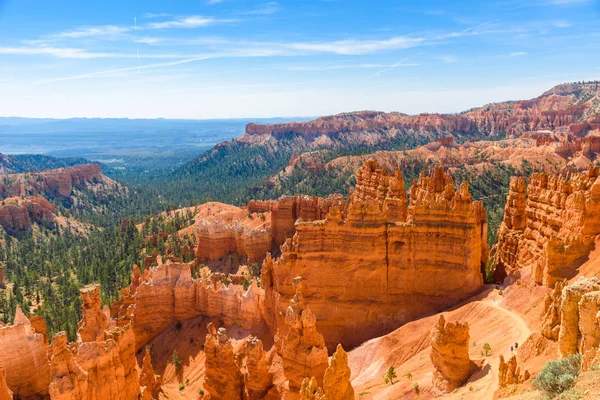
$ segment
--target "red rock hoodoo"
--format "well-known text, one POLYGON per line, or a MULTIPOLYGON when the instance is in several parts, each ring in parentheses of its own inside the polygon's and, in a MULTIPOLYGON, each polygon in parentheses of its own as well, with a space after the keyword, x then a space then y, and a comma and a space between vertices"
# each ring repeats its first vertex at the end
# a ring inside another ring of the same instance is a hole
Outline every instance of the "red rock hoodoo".
POLYGON ((465 382, 471 374, 471 363, 469 357, 469 329, 468 324, 452 323, 447 323, 441 314, 438 321, 431 331, 431 350, 430 357, 435 369, 433 377, 433 383, 436 388, 443 392, 450 392, 465 382))

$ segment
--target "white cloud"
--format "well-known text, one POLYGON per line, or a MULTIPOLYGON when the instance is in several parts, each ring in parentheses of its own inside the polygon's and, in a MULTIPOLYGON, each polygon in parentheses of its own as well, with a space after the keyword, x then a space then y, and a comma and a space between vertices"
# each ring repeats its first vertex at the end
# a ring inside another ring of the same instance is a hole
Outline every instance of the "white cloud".
POLYGON ((63 32, 51 35, 48 37, 55 38, 82 38, 86 37, 107 36, 112 36, 124 33, 129 31, 132 29, 130 27, 126 27, 110 25, 102 26, 85 27, 77 28, 73 30, 63 32))
POLYGON ((0 47, 0 54, 9 55, 48 55, 60 58, 86 59, 105 58, 115 57, 117 55, 113 53, 102 53, 90 52, 76 48, 63 48, 42 46, 44 47, 0 47))
POLYGON ((148 24, 148 28, 153 29, 178 28, 195 28, 219 24, 226 23, 235 22, 235 20, 229 19, 218 19, 211 17, 207 17, 197 15, 193 16, 180 17, 174 20, 167 21, 161 22, 156 22, 148 24))
POLYGON ((259 4, 255 9, 244 12, 244 14, 253 15, 270 15, 275 13, 279 11, 281 7, 280 7, 279 3, 275 2, 266 2, 268 3, 259 4))
POLYGON ((211 5, 217 4, 222 2, 224 0, 209 0, 204 4, 211 5))
POLYGON ((518 57, 522 56, 527 55, 527 52, 513 52, 509 54, 509 57, 518 57))
POLYGON ((143 37, 145 38, 136 39, 135 42, 138 43, 144 44, 148 44, 153 45, 151 44, 156 44, 162 41, 164 39, 153 37, 143 37))
POLYGON ((572 5, 583 4, 587 4, 592 2, 592 0, 551 0, 547 2, 547 4, 556 5, 572 5))

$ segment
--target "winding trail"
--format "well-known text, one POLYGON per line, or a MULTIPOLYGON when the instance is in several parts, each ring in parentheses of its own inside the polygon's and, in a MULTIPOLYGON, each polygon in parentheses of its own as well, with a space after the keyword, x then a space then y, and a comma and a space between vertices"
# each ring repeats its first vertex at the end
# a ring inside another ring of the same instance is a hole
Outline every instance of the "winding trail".
MULTIPOLYGON (((519 332, 518 338, 516 342, 523 344, 532 333, 532 332, 522 318, 517 314, 501 306, 501 302, 495 302, 494 299, 486 299, 481 301, 482 304, 495 309, 499 311, 509 318, 514 322, 515 326, 519 332)), ((492 377, 490 384, 484 393, 482 393, 481 399, 492 400, 495 392, 498 390, 499 382, 499 359, 500 353, 506 359, 510 358, 512 355, 509 350, 505 350, 494 356, 489 359, 489 364, 491 368, 490 372, 492 377)))

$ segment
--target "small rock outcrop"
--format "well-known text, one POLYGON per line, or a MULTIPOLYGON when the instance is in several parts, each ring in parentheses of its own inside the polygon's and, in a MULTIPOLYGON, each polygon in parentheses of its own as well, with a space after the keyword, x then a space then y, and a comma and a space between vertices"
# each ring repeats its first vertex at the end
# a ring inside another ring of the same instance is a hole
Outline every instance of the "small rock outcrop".
POLYGON ((161 391, 162 380, 160 375, 154 374, 154 370, 152 364, 150 351, 147 347, 143 360, 141 370, 139 376, 139 381, 140 385, 143 389, 143 396, 150 398, 158 398, 158 396, 161 391))
POLYGON ((102 311, 102 301, 100 297, 100 285, 96 284, 92 284, 80 289, 80 293, 82 301, 82 319, 78 324, 78 336, 81 342, 104 341, 105 331, 107 327, 108 316, 102 311))
POLYGON ((507 363, 502 355, 500 356, 499 373, 499 388, 503 388, 509 385, 520 384, 526 381, 531 377, 529 373, 526 369, 521 375, 520 369, 517 364, 517 360, 516 356, 512 356, 507 363))
POLYGON ((210 395, 212 399, 218 400, 241 399, 243 395, 243 380, 233 347, 231 340, 228 337, 225 328, 221 328, 217 331, 213 324, 209 323, 207 327, 208 331, 204 347, 206 358, 206 369, 204 386, 206 390, 210 395))
POLYGON ((300 391, 301 400, 354 400, 354 390, 350 382, 351 371, 348 365, 348 357, 341 345, 338 345, 336 351, 332 356, 329 366, 325 372, 323 380, 323 388, 319 388, 315 377, 305 378, 302 383, 300 391))
POLYGON ((65 332, 60 332, 54 336, 50 349, 50 364, 52 379, 49 388, 49 392, 51 399, 61 400, 78 399, 85 399, 88 395, 88 373, 82 369, 80 365, 76 362, 74 355, 68 347, 67 340, 67 336, 65 332))
POLYGON ((15 396, 26 398, 42 397, 48 395, 48 387, 51 381, 50 368, 44 336, 34 330, 28 317, 17 306, 14 323, 0 327, 0 367, 4 368, 6 375, 6 383, 15 396))
POLYGON ((4 368, 0 367, 0 400, 11 400, 13 399, 13 395, 12 391, 8 388, 8 386, 6 382, 6 374, 4 368))
POLYGON ((285 325, 279 332, 288 332, 281 340, 280 349, 285 377, 289 382, 290 391, 298 393, 305 377, 315 377, 319 385, 322 386, 324 373, 328 365, 328 354, 323 335, 318 332, 316 325, 316 317, 305 304, 302 292, 302 278, 294 278, 294 285, 296 293, 285 313, 285 325))
POLYGON ((435 369, 433 377, 433 383, 436 388, 443 392, 449 392, 460 386, 468 379, 471 374, 471 363, 468 352, 469 344, 469 328, 467 323, 463 324, 457 323, 446 323, 444 316, 440 315, 438 321, 431 331, 430 338, 432 347, 430 357, 435 369))
POLYGON ((251 336, 246 339, 243 350, 243 362, 245 371, 243 375, 245 398, 252 399, 263 399, 273 386, 273 376, 269 369, 266 354, 264 350, 262 341, 254 336, 251 336))

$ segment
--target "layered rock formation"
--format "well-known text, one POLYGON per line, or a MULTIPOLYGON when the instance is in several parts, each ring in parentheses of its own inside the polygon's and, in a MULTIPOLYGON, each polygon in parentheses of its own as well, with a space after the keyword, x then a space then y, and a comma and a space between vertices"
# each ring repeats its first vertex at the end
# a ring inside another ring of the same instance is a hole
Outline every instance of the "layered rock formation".
POLYGON ((513 102, 497 103, 474 109, 465 113, 448 115, 432 114, 423 114, 411 116, 405 114, 364 111, 328 116, 305 122, 296 122, 268 125, 248 124, 244 134, 236 140, 243 142, 261 144, 273 139, 299 137, 309 144, 334 147, 342 143, 363 144, 372 145, 390 140, 400 135, 412 134, 432 140, 444 139, 451 135, 466 135, 489 136, 503 134, 518 136, 527 131, 573 127, 573 132, 583 132, 596 127, 597 123, 593 117, 598 114, 598 83, 593 83, 559 85, 534 99, 513 102), (589 97, 583 103, 579 100, 584 92, 589 97))
POLYGON ((279 344, 285 377, 288 379, 290 391, 298 393, 305 377, 315 377, 319 385, 322 386, 323 378, 328 362, 328 355, 323 336, 318 331, 316 325, 316 317, 306 305, 302 293, 302 278, 294 278, 294 285, 296 292, 285 314, 285 327, 287 332, 279 344))
POLYGON ((56 210, 55 206, 50 203, 46 200, 38 197, 22 199, 13 197, 3 200, 0 209, 0 224, 7 232, 12 233, 29 231, 34 223, 49 225, 55 223, 55 214, 56 210))
POLYGON ((104 341, 105 331, 108 323, 109 317, 101 311, 100 285, 96 284, 92 284, 80 289, 80 293, 82 300, 82 312, 83 316, 78 325, 78 338, 81 342, 104 341))
POLYGON ((558 341, 558 357, 565 357, 570 354, 580 353, 584 356, 583 365, 585 369, 600 362, 598 351, 600 344, 600 321, 598 317, 600 310, 600 280, 596 278, 580 278, 567 286, 563 283, 557 285, 552 295, 546 298, 546 311, 542 320, 543 325, 542 334, 550 339, 558 341), (558 321, 556 321, 556 314, 558 310, 558 321))
POLYGON ((6 179, 0 184, 0 197, 27 196, 37 196, 44 193, 56 196, 66 197, 70 197, 73 191, 74 186, 89 184, 102 179, 109 179, 102 175, 100 165, 94 164, 87 164, 85 165, 78 165, 66 168, 61 168, 33 173, 21 174, 11 174, 5 175, 6 179))
POLYGON ((291 280, 298 275, 305 278, 303 293, 312 310, 318 315, 317 328, 325 337, 328 346, 332 351, 339 342, 346 347, 353 347, 370 338, 389 332, 402 324, 426 314, 438 311, 471 295, 482 287, 481 266, 488 256, 485 212, 481 204, 472 200, 465 182, 456 192, 451 177, 441 169, 436 169, 430 177, 423 173, 411 189, 411 202, 407 207, 400 172, 388 176, 374 161, 365 164, 357 174, 357 184, 345 213, 333 206, 323 221, 297 221, 296 234, 281 247, 282 256, 275 260, 268 257, 263 265, 261 286, 265 288, 266 319, 273 331, 281 324, 279 313, 284 311, 295 293, 291 280))
POLYGON ((263 201, 249 201, 248 206, 249 211, 262 212, 271 211, 271 221, 270 226, 272 237, 272 247, 275 252, 278 252, 280 246, 289 238, 293 237, 296 230, 295 227, 296 220, 311 221, 324 219, 331 207, 336 206, 343 210, 346 203, 344 199, 341 195, 332 195, 324 199, 314 196, 283 196, 277 200, 263 201))
POLYGON ((469 345, 469 328, 468 324, 452 323, 446 323, 443 315, 440 315, 437 323, 433 328, 430 335, 431 345, 431 350, 430 357, 435 369, 433 377, 433 384, 439 390, 445 392, 449 392, 460 386, 468 379, 471 374, 471 364, 468 351, 469 345))
POLYGON ((232 344, 227 335, 225 328, 221 328, 217 331, 211 322, 208 326, 208 331, 204 347, 206 358, 206 372, 204 386, 212 398, 218 400, 241 399, 243 395, 243 380, 239 365, 237 363, 236 358, 232 344))
POLYGON ((209 277, 193 279, 191 270, 192 264, 167 263, 149 269, 142 275, 136 267, 134 271, 130 287, 122 291, 121 299, 111 307, 112 316, 118 319, 119 326, 123 326, 131 322, 138 351, 164 329, 177 322, 198 316, 217 317, 227 324, 237 324, 249 330, 263 320, 262 314, 263 290, 258 287, 255 280, 245 291, 242 285, 226 284, 220 281, 215 282, 209 277))
POLYGON ((319 388, 315 377, 305 378, 302 383, 300 394, 302 400, 354 400, 354 390, 350 382, 350 378, 351 372, 348 366, 348 357, 341 345, 338 345, 336 351, 332 356, 329 366, 325 372, 323 382, 323 388, 319 388))
POLYGON ((16 397, 25 399, 48 395, 48 388, 51 378, 44 336, 33 329, 30 321, 23 313, 21 309, 17 307, 14 323, 0 327, 0 366, 6 371, 6 383, 16 397))
POLYGON ((503 388, 509 385, 520 384, 526 381, 530 378, 530 373, 526 370, 521 374, 520 369, 517 364, 517 360, 516 356, 512 356, 507 363, 501 354, 498 373, 499 375, 499 388, 503 388))
POLYGON ((496 261, 499 276, 513 273, 529 265, 532 269, 532 278, 537 283, 552 286, 560 280, 574 276, 579 265, 584 262, 592 248, 594 239, 600 234, 600 224, 596 216, 600 210, 600 182, 596 182, 600 171, 597 167, 591 167, 586 173, 570 173, 566 171, 558 175, 551 175, 543 173, 533 174, 526 190, 526 201, 524 181, 520 178, 512 179, 505 212, 505 218, 499 230, 498 250, 496 261))

